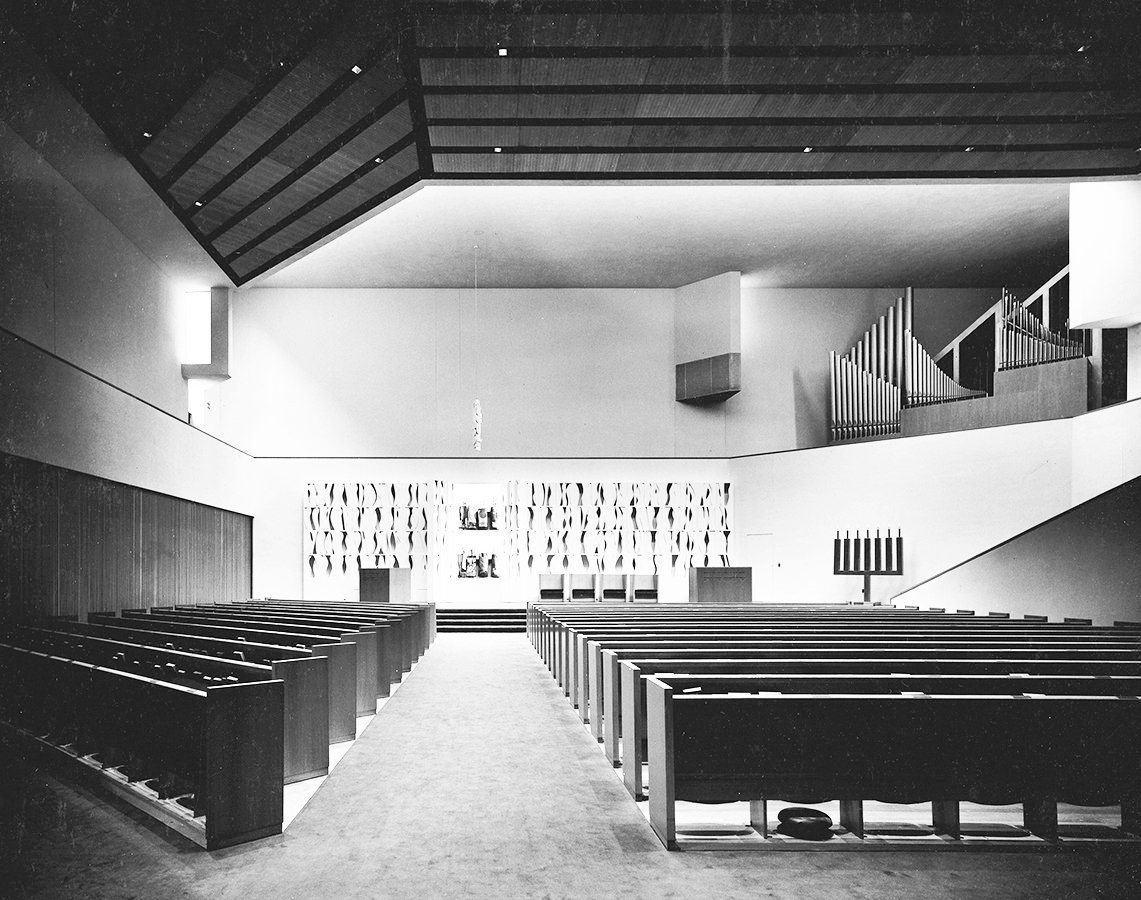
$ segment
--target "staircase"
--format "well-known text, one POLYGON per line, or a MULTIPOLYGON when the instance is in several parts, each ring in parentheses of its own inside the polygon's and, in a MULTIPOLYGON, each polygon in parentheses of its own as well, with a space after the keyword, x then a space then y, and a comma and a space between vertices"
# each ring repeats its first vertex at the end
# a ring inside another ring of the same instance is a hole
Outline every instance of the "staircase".
POLYGON ((526 609, 487 608, 483 609, 443 609, 437 608, 437 633, 477 632, 482 633, 524 633, 526 629, 526 609))

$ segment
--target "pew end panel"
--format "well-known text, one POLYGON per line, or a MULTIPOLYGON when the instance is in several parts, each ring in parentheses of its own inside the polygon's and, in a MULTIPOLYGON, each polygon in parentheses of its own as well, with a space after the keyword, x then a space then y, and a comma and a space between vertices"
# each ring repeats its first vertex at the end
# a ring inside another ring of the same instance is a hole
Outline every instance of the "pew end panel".
POLYGON ((588 680, 587 715, 592 736, 600 743, 603 739, 604 704, 602 662, 600 645, 595 641, 587 641, 587 674, 588 680))
POLYGON ((573 704, 578 708, 580 719, 586 724, 589 720, 589 710, 588 706, 589 690, 589 670, 587 652, 588 637, 584 634, 576 633, 574 637, 574 673, 573 704))
POLYGON ((281 723, 284 713, 284 683, 279 680, 213 687, 207 690, 207 711, 203 750, 206 802, 206 848, 212 850, 281 833, 283 817, 283 790, 284 744, 281 723))
POLYGON ((378 637, 375 631, 362 630, 342 633, 340 640, 353 643, 356 647, 357 669, 357 704, 356 713, 357 717, 376 714, 378 691, 378 637))
POLYGON ((328 661, 329 743, 335 743, 352 740, 356 738, 357 696, 357 675, 356 644, 347 641, 342 643, 314 644, 310 649, 312 657, 325 657, 328 661))
POLYGON ((645 693, 641 684, 642 680, 640 669, 631 662, 621 662, 620 667, 621 679, 622 731, 621 762, 624 782, 631 796, 638 800, 644 799, 642 772, 642 733, 636 724, 645 720, 645 693))
POLYGON ((603 736, 604 750, 607 758, 615 768, 621 765, 620 757, 619 740, 621 736, 621 727, 622 705, 620 699, 620 681, 621 677, 617 655, 612 650, 601 650, 601 657, 604 699, 603 736))
POLYGON ((284 783, 288 784, 328 774, 329 766, 329 682, 327 657, 317 656, 305 659, 283 660, 272 662, 273 676, 283 682, 284 707, 283 720, 284 748, 284 783))
POLYGON ((648 753, 652 783, 649 795, 649 814, 652 828, 667 849, 677 849, 675 811, 676 794, 675 773, 674 716, 673 688, 649 675, 646 679, 647 701, 647 721, 650 734, 648 753))

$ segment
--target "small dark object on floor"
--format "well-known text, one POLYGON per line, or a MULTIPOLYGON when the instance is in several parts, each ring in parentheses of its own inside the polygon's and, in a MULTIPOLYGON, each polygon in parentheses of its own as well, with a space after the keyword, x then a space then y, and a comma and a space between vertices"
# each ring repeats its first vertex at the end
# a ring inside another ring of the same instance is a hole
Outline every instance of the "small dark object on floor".
POLYGON ((781 810, 778 814, 779 825, 777 831, 788 836, 804 840, 819 841, 829 840, 833 835, 831 831, 832 821, 830 817, 822 811, 805 807, 789 807, 781 810))

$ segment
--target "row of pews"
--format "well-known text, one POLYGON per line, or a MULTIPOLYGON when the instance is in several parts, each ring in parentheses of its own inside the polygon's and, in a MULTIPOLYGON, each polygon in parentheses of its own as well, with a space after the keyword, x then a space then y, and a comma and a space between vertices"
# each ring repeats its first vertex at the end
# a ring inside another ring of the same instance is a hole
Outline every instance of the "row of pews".
POLYGON ((1022 806, 1024 831, 1038 845, 1060 846, 1058 803, 1121 807, 1120 839, 1141 832, 1141 623, 1096 627, 1083 619, 1058 622, 884 606, 760 605, 700 608, 683 604, 636 608, 628 605, 540 603, 528 607, 528 637, 637 800, 647 798, 650 823, 668 848, 679 846, 674 804, 679 800, 709 804, 748 801, 751 827, 762 845, 770 838, 767 802, 778 798, 799 804, 839 801, 839 834, 846 843, 867 845, 863 802, 930 803, 933 843, 964 847, 975 836, 960 823, 960 802, 1022 806))
POLYGON ((8 736, 69 759, 100 784, 207 849, 216 849, 282 832, 284 786, 328 774, 331 745, 357 738, 357 717, 371 715, 427 649, 436 634, 435 605, 261 600, 88 614, 86 622, 57 620, 5 625, 0 632, 0 723, 8 736))

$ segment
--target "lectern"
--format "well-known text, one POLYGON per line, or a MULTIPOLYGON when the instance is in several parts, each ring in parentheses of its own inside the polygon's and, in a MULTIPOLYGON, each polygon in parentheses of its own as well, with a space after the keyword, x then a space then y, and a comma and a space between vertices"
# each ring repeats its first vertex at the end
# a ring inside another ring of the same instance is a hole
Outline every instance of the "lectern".
POLYGON ((694 603, 731 604, 747 604, 752 602, 752 574, 751 567, 691 567, 689 571, 689 600, 694 603))
POLYGON ((360 568, 359 596, 360 602, 411 604, 411 568, 360 568))

